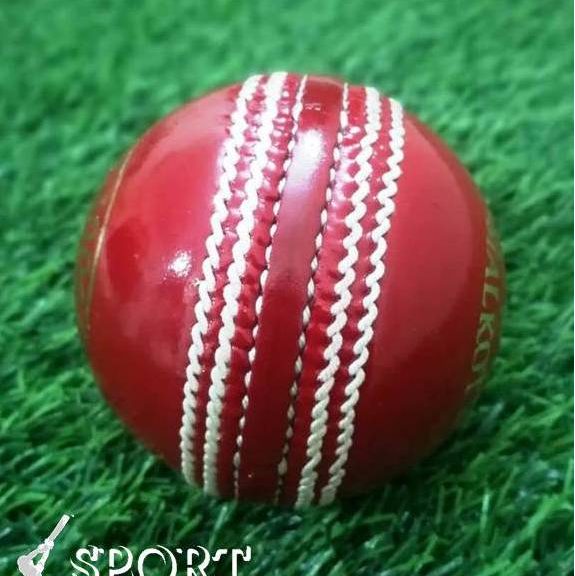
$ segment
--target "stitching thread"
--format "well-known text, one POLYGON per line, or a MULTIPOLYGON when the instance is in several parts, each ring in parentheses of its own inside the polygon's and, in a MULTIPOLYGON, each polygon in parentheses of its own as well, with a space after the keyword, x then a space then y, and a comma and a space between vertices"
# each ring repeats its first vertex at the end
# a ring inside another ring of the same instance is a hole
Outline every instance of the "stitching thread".
POLYGON ((231 342, 235 332, 235 321, 239 308, 238 298, 242 288, 242 277, 246 268, 246 257, 251 245, 251 236, 255 223, 254 215, 258 204, 258 191, 264 181, 264 170, 268 161, 267 151, 271 148, 271 137, 274 127, 273 122, 277 115, 279 102, 287 74, 283 73, 276 73, 271 75, 265 87, 265 102, 260 125, 257 131, 258 138, 254 148, 254 157, 249 166, 250 176, 245 185, 246 196, 240 206, 240 220, 237 226, 237 239, 232 248, 233 259, 227 271, 227 283, 223 290, 224 306, 222 312, 222 324, 218 336, 218 346, 215 352, 215 363, 210 375, 209 400, 207 405, 206 432, 204 446, 203 471, 204 489, 206 493, 218 495, 217 478, 217 459, 219 447, 221 416, 225 391, 225 381, 229 373, 232 351, 231 342))
POLYGON ((247 79, 242 86, 236 100, 236 108, 232 114, 229 135, 223 143, 223 157, 221 163, 222 172, 218 184, 218 188, 214 198, 214 209, 210 221, 212 231, 206 242, 207 255, 202 264, 203 279, 198 283, 198 293, 199 297, 194 309, 196 321, 191 330, 191 344, 188 351, 188 365, 186 369, 186 381, 184 385, 183 413, 180 434, 181 466, 184 477, 189 483, 193 482, 195 465, 193 449, 196 419, 198 384, 198 378, 202 370, 201 357, 204 351, 204 338, 208 329, 208 315, 211 309, 211 298, 216 282, 214 273, 220 262, 219 249, 224 238, 224 234, 222 226, 228 216, 228 203, 232 196, 231 184, 237 175, 237 165, 240 159, 239 151, 245 139, 244 134, 248 126, 248 103, 252 99, 262 76, 256 75, 247 79))
POLYGON ((342 278, 334 285, 335 301, 330 309, 333 319, 326 331, 329 341, 323 355, 327 364, 318 375, 319 386, 314 396, 315 403, 312 409, 312 422, 310 426, 310 434, 307 441, 307 460, 301 474, 296 507, 307 506, 312 502, 318 475, 317 467, 322 457, 323 442, 327 431, 328 409, 331 391, 335 382, 335 377, 340 365, 339 353, 343 344, 342 331, 348 320, 346 311, 352 300, 351 287, 356 277, 354 268, 359 258, 358 244, 363 234, 361 222, 367 211, 365 200, 370 191, 369 178, 372 172, 370 161, 373 154, 373 146, 377 140, 379 123, 379 98, 374 112, 373 93, 367 92, 366 97, 366 107, 368 111, 366 126, 366 133, 360 141, 361 150, 356 159, 359 170, 352 180, 358 185, 351 198, 352 210, 345 218, 344 222, 349 232, 342 242, 347 254, 339 263, 337 268, 342 278))
POLYGON ((370 257, 371 271, 366 278, 366 285, 369 291, 363 301, 364 313, 358 324, 361 335, 354 345, 353 350, 355 357, 349 368, 350 382, 345 389, 345 399, 340 408, 342 417, 337 425, 341 431, 337 439, 336 460, 329 469, 330 477, 328 482, 321 492, 320 503, 325 504, 332 502, 345 475, 345 466, 353 441, 355 407, 359 399, 359 390, 365 379, 364 367, 369 355, 368 347, 373 337, 373 324, 377 316, 378 311, 376 303, 381 291, 380 282, 386 270, 383 260, 387 249, 386 235, 391 225, 390 219, 395 209, 394 197, 398 189, 397 181, 402 172, 400 165, 404 157, 403 149, 405 132, 402 106, 390 98, 391 112, 391 126, 389 131, 391 154, 387 161, 388 169, 382 176, 383 187, 376 196, 381 207, 376 214, 376 226, 371 235, 376 246, 370 257))
POLYGON ((311 306, 315 292, 315 277, 318 265, 319 253, 323 244, 323 239, 327 223, 327 212, 332 198, 336 175, 340 159, 340 151, 343 140, 343 133, 347 123, 348 95, 349 86, 345 84, 343 89, 342 102, 342 109, 340 113, 339 126, 333 153, 333 158, 328 185, 326 191, 324 204, 320 216, 320 228, 315 240, 315 250, 311 264, 311 274, 307 289, 307 299, 302 316, 302 329, 298 341, 298 356, 295 363, 295 378, 290 390, 290 402, 287 413, 288 423, 284 445, 282 449, 282 458, 278 466, 278 482, 274 499, 275 503, 279 501, 288 467, 287 462, 291 440, 294 432, 295 412, 295 406, 303 364, 303 356, 306 345, 306 334, 311 316, 311 306))

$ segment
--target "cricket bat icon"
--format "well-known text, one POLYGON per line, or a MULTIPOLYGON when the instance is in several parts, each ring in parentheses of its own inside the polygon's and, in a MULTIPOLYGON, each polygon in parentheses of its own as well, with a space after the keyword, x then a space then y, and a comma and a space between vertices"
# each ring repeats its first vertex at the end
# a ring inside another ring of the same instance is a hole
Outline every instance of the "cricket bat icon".
POLYGON ((20 556, 17 561, 18 569, 23 576, 41 576, 50 553, 54 546, 54 542, 69 521, 71 516, 64 514, 50 534, 39 546, 30 553, 20 556), (39 555, 41 555, 36 564, 33 559, 39 555))

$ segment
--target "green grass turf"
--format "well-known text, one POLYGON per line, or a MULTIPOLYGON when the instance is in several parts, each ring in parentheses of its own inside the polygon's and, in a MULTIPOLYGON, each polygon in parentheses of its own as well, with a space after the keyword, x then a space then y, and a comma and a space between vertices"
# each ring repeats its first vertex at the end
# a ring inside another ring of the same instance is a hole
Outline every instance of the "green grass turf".
MULTIPOLYGON (((240 574, 274 575, 465 576, 567 575, 572 572, 572 349, 573 100, 572 8, 567 1, 360 1, 335 2, 207 0, 203 2, 3 0, 0 12, 0 388, 0 574, 15 574, 15 557, 41 541, 64 512, 76 514, 46 566, 45 576, 72 574, 66 558, 78 547, 91 543, 107 547, 125 544, 136 550, 158 543, 171 547, 202 544, 212 548, 252 545, 253 561, 240 574), (120 425, 95 387, 76 334, 71 291, 75 247, 89 201, 112 163, 152 122, 191 97, 254 72, 276 69, 339 74, 354 82, 371 84, 398 98, 446 139, 467 165, 486 196, 500 228, 508 271, 509 296, 501 351, 488 386, 453 438, 438 452, 405 477, 371 495, 304 512, 218 502, 189 491, 178 476, 145 452, 120 425)), ((227 563, 213 574, 230 574, 227 563)))

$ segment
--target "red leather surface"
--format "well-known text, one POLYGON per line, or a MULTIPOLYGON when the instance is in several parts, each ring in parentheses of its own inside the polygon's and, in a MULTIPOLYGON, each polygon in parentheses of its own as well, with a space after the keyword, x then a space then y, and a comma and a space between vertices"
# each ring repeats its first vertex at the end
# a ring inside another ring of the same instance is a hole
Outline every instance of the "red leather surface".
MULTIPOLYGON (((183 389, 197 290, 218 180, 222 147, 239 87, 234 85, 186 105, 148 131, 109 178, 89 218, 78 261, 77 298, 79 325, 94 373, 108 401, 140 440, 178 468, 183 389)), ((363 492, 404 470, 436 446, 455 425, 473 376, 471 369, 482 302, 486 257, 486 209, 469 176, 445 145, 414 118, 406 116, 405 152, 385 258, 386 267, 364 383, 357 409, 353 441, 341 493, 363 492)), ((338 127, 343 85, 333 79, 310 77, 278 219, 258 330, 240 466, 240 497, 271 501, 277 488, 279 463, 287 426, 287 410, 314 251, 338 127)), ((350 209, 350 183, 343 177, 337 181, 326 231, 326 249, 321 254, 309 332, 282 502, 293 502, 304 460, 317 374, 321 370, 337 268, 346 231, 342 221, 350 209)), ((200 485, 207 398, 223 303, 221 294, 233 242, 263 96, 260 90, 250 108, 254 121, 243 150, 223 242, 200 379, 195 447, 197 480, 200 485)), ((257 279, 249 278, 244 286, 230 379, 224 403, 217 482, 224 495, 233 496, 233 465, 247 356, 253 326, 257 279)), ((341 355, 342 365, 336 377, 316 492, 326 482, 336 447, 341 404, 365 288, 362 282, 369 270, 368 255, 374 244, 366 235, 358 244, 359 258, 341 355)), ((374 196, 389 155, 389 102, 385 100, 365 225, 372 228, 377 205, 374 196)), ((250 258, 256 274, 261 270, 267 231, 264 227, 250 258)), ((348 133, 349 156, 342 163, 353 171, 361 131, 348 133)), ((361 125, 362 90, 355 88, 350 92, 350 108, 361 125)), ((285 151, 286 139, 278 135, 278 159, 285 151)), ((503 264, 498 255, 499 283, 503 292, 503 264)), ((270 220, 269 204, 258 216, 270 220)), ((297 83, 291 78, 291 99, 297 83)), ((278 192, 276 180, 269 194, 278 192)))
POLYGON ((232 112, 237 88, 232 88, 187 105, 153 127, 137 144, 128 162, 121 187, 114 204, 95 271, 93 295, 90 310, 90 331, 84 337, 92 367, 106 398, 126 423, 145 444, 168 460, 172 466, 178 467, 180 461, 178 432, 181 422, 182 393, 193 310, 197 297, 194 280, 200 276, 218 172, 218 157, 222 142, 226 135, 226 116, 232 112))
POLYGON ((356 434, 344 483, 346 491, 361 492, 403 471, 440 442, 452 428, 464 403, 465 390, 471 379, 470 366, 474 348, 486 259, 484 206, 470 178, 446 147, 421 124, 409 117, 406 123, 405 156, 392 226, 388 235, 387 272, 383 280, 373 345, 367 367, 367 375, 358 406, 356 434), (370 470, 369 476, 360 472, 370 470))

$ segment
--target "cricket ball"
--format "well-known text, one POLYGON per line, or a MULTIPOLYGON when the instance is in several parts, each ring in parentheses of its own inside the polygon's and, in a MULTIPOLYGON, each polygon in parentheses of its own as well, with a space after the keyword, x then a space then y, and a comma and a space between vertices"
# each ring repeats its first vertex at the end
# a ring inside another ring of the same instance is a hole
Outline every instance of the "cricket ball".
POLYGON ((110 174, 91 211, 81 243, 76 274, 77 315, 82 338, 94 372, 107 400, 137 437, 205 492, 219 496, 303 506, 331 502, 336 496, 364 492, 401 473, 438 445, 453 429, 464 406, 482 385, 497 347, 504 290, 504 267, 490 215, 468 173, 438 137, 391 99, 370 88, 350 85, 333 78, 276 73, 258 75, 190 102, 154 125, 129 151, 110 174))

